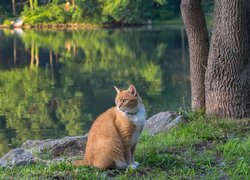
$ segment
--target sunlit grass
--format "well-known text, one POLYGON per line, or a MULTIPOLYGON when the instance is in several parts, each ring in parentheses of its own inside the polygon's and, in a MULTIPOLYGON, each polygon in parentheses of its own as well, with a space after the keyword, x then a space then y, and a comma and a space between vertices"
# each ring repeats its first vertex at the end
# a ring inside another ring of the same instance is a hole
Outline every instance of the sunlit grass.
POLYGON ((116 179, 180 179, 178 178, 204 179, 237 178, 244 179, 250 176, 250 150, 250 127, 249 129, 250 120, 220 120, 213 118, 205 118, 202 113, 189 113, 185 114, 189 117, 188 123, 184 123, 167 133, 163 133, 153 136, 144 132, 137 147, 136 156, 136 161, 140 162, 140 167, 136 170, 121 171, 115 170, 110 170, 104 171, 89 167, 73 167, 70 162, 65 162, 47 165, 43 164, 30 165, 21 167, 7 168, 0 168, 0 179, 31 179, 35 178, 44 179, 107 179, 113 178, 116 179))

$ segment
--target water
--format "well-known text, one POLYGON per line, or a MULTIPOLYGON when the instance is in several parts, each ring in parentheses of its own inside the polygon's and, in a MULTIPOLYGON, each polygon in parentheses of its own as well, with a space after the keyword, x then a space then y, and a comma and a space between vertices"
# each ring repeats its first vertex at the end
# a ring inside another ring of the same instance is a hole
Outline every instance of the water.
POLYGON ((0 157, 11 149, 20 146, 26 139, 36 139, 57 138, 67 136, 82 135, 87 132, 91 124, 97 115, 114 105, 115 90, 111 86, 115 85, 121 88, 126 88, 132 83, 136 86, 139 93, 142 98, 149 116, 161 111, 176 110, 181 107, 190 105, 190 90, 189 67, 186 38, 183 28, 174 28, 163 26, 147 27, 105 30, 84 30, 65 31, 51 30, 38 31, 30 30, 0 31, 0 157))

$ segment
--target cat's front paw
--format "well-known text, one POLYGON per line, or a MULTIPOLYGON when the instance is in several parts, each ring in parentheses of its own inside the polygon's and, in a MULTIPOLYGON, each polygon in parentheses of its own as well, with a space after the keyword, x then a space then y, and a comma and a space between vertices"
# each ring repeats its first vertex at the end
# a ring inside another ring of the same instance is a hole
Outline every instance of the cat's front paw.
POLYGON ((127 170, 133 170, 137 168, 138 167, 134 164, 132 164, 128 166, 127 170))
POLYGON ((135 161, 134 160, 133 165, 135 165, 137 168, 139 165, 139 163, 135 161))

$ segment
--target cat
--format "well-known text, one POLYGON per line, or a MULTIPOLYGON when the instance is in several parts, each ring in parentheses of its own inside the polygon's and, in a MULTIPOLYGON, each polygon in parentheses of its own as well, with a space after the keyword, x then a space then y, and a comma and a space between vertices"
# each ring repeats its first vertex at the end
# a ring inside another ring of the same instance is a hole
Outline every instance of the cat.
POLYGON ((122 90, 114 86, 117 93, 115 100, 116 106, 109 109, 98 117, 94 122, 89 132, 85 153, 84 160, 80 160, 73 162, 73 165, 78 166, 88 165, 96 167, 100 169, 128 169, 130 168, 135 169, 138 167, 139 163, 134 160, 135 149, 146 120, 146 114, 144 106, 142 103, 142 100, 137 91, 134 85, 131 84, 127 90, 122 90))

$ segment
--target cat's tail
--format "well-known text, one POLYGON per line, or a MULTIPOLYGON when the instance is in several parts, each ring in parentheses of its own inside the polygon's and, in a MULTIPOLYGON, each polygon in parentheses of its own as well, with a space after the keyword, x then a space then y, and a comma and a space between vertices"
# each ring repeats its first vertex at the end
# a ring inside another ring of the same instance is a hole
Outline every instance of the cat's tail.
POLYGON ((87 162, 84 160, 75 160, 77 161, 73 161, 73 165, 76 166, 82 166, 87 165, 87 162))

